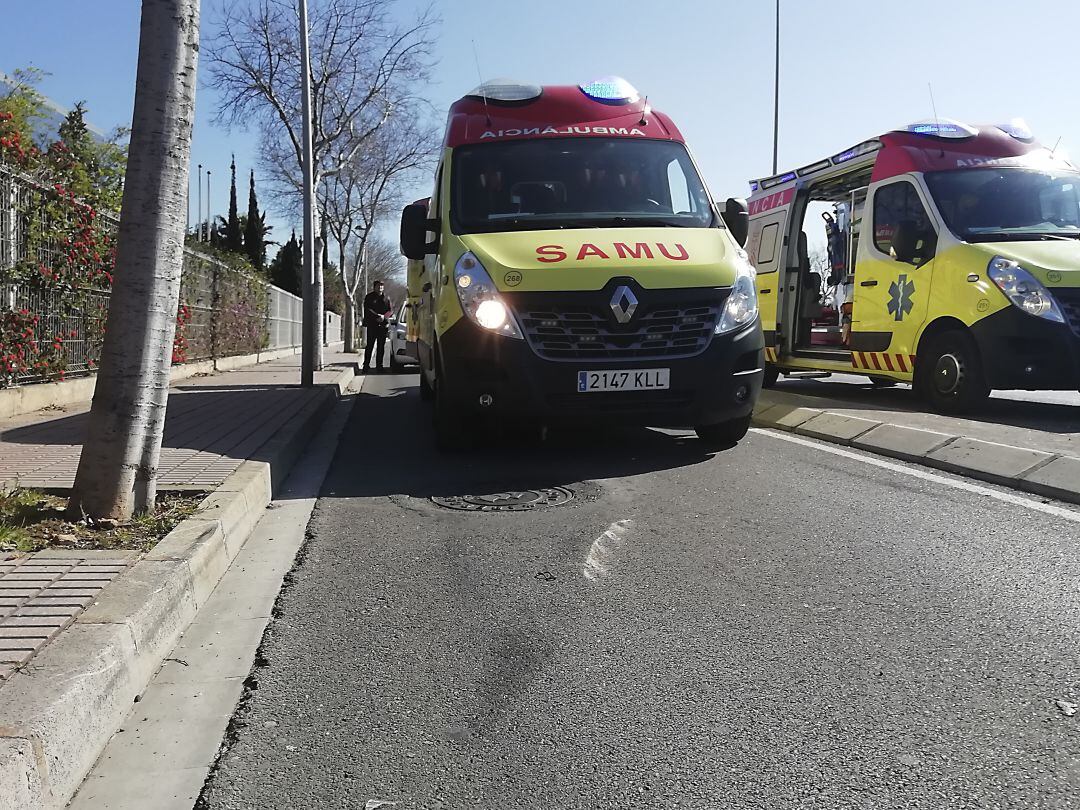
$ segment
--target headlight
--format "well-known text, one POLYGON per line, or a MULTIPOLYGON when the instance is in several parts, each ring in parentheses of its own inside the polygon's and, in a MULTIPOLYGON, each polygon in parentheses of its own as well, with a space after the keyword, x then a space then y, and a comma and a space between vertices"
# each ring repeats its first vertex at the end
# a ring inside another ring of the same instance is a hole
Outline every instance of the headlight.
POLYGON ((509 337, 521 339, 522 335, 513 317, 487 272, 473 253, 467 252, 460 257, 455 266, 455 288, 462 308, 469 319, 478 325, 493 332, 509 337))
POLYGON ((995 257, 989 264, 987 272, 989 276, 1013 304, 1028 314, 1055 322, 1064 323, 1064 317, 1057 303, 1043 284, 1016 262, 1002 257, 995 257))
POLYGON ((753 321, 758 313, 758 305, 753 273, 748 266, 744 269, 740 269, 730 294, 726 300, 721 318, 714 330, 714 334, 721 334, 733 331, 745 326, 753 321))

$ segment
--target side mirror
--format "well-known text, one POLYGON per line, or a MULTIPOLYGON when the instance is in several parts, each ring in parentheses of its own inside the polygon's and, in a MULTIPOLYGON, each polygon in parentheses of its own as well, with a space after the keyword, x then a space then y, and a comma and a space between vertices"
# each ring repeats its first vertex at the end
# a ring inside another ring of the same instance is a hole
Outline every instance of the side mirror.
POLYGON ((935 238, 933 232, 922 229, 912 220, 901 220, 896 226, 891 241, 891 253, 896 260, 905 263, 920 265, 933 257, 935 249, 935 238))
POLYGON ((735 239, 741 247, 745 247, 749 232, 749 215, 746 201, 738 198, 727 198, 722 218, 735 239))
POLYGON ((402 212, 400 234, 400 247, 402 254, 411 260, 423 260, 425 256, 435 252, 437 248, 439 225, 438 220, 428 219, 426 205, 413 203, 405 207, 402 212), (429 232, 435 233, 435 238, 429 242, 427 236, 429 232))

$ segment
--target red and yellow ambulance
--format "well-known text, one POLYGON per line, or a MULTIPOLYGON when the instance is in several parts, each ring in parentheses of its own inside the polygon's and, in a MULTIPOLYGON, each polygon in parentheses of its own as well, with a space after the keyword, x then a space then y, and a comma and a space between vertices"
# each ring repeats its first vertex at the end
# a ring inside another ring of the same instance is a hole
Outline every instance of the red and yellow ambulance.
POLYGON ((744 436, 763 375, 762 339, 751 267, 742 248, 747 226, 745 202, 729 200, 722 214, 714 204, 678 129, 667 116, 652 109, 627 81, 614 77, 576 86, 543 86, 497 80, 480 86, 451 107, 433 194, 427 203, 405 207, 400 235, 404 255, 418 264, 409 298, 416 299, 422 397, 434 400, 437 439, 444 447, 462 442, 482 420, 540 424, 606 422, 691 427, 710 445, 729 445, 744 436))
POLYGON ((1052 150, 1039 145, 1023 122, 975 127, 945 119, 918 123, 874 138, 796 170, 751 182, 749 256, 755 267, 768 362, 766 384, 772 384, 780 373, 849 372, 868 375, 876 384, 912 383, 936 410, 959 411, 976 406, 993 389, 1080 389, 1080 172, 1052 150), (823 226, 826 249, 814 257, 808 247, 808 233, 823 226))

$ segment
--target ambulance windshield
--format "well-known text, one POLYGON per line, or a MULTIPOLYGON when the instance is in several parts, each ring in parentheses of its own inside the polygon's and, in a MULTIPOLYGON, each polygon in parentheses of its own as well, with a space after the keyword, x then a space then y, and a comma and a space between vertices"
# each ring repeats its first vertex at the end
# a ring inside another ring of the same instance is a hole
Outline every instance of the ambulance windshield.
POLYGON ((522 140, 464 146, 455 150, 452 179, 452 220, 457 233, 564 228, 667 226, 707 228, 715 223, 709 197, 684 146, 671 141, 587 137, 522 140))
POLYGON ((967 241, 1025 240, 1080 237, 1080 171, 1050 171, 1020 168, 978 168, 926 173, 927 183, 947 225, 957 237, 967 241))

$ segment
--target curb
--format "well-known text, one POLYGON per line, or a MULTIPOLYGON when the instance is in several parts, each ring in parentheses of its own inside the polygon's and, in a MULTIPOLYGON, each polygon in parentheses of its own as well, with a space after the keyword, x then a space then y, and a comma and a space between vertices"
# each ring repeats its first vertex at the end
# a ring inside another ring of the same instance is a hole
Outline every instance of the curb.
MULTIPOLYGON (((851 416, 824 409, 775 402, 763 391, 753 415, 753 423, 759 427, 776 429, 876 453, 1047 497, 1080 504, 1080 458, 990 442, 955 434, 933 431, 851 416)), ((800 401, 813 402, 812 398, 800 398, 800 401)))
POLYGON ((65 807, 130 709, 217 584, 280 485, 345 390, 359 373, 358 366, 350 362, 333 383, 323 385, 325 392, 306 407, 291 426, 278 433, 258 450, 259 460, 247 460, 201 503, 196 513, 175 528, 113 584, 70 627, 3 685, 3 701, 0 705, 0 810, 65 807))

